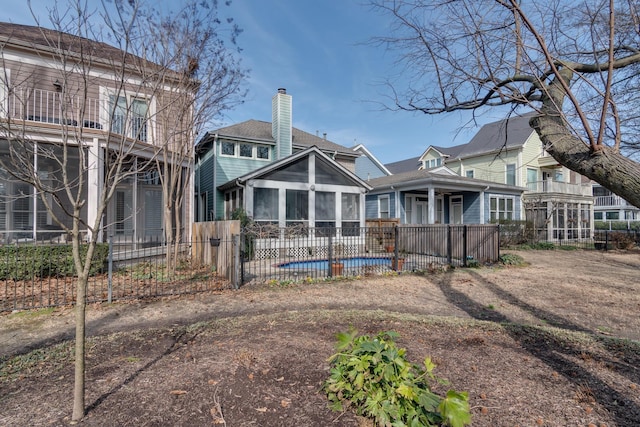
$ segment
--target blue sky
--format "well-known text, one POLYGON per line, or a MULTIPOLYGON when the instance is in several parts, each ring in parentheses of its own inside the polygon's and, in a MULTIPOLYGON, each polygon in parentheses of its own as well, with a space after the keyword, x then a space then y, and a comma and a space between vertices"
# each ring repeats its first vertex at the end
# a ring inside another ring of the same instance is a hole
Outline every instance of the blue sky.
MULTIPOLYGON (((244 31, 239 39, 243 65, 252 70, 245 86, 249 93, 243 104, 226 113, 219 125, 224 126, 250 119, 271 121, 271 98, 281 86, 293 97, 293 126, 311 133, 327 134, 327 138, 342 145, 351 146, 362 143, 383 163, 393 162, 420 155, 429 145, 450 146, 468 142, 477 129, 469 125, 470 114, 452 113, 439 116, 429 116, 404 112, 382 111, 377 103, 384 102, 382 82, 395 74, 393 53, 366 43, 374 35, 385 35, 389 24, 388 18, 370 10, 363 0, 233 0, 230 8, 221 7, 221 16, 231 16, 244 31)), ((2 12, 0 20, 33 25, 33 20, 25 2, 14 2, 11 8, 2 12)), ((32 5, 46 17, 44 7, 54 2, 43 0, 32 0, 32 5)), ((501 118, 497 115, 491 118, 481 116, 480 124, 501 118)))

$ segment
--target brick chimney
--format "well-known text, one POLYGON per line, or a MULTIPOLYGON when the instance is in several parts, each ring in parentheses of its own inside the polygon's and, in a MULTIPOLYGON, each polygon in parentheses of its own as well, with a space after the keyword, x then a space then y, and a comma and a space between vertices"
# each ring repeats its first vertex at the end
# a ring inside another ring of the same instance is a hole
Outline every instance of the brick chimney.
POLYGON ((272 99, 272 135, 276 142, 276 160, 286 157, 292 154, 292 97, 286 93, 286 88, 279 88, 277 92, 272 99))

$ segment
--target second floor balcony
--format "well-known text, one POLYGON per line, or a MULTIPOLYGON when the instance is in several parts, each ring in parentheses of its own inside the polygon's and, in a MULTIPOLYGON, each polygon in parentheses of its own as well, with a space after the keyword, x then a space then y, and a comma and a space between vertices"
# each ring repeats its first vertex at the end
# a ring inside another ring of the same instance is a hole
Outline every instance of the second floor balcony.
POLYGON ((554 193, 584 196, 592 196, 592 184, 573 184, 549 179, 542 181, 527 182, 527 193, 554 193))
POLYGON ((29 122, 71 126, 99 130, 107 130, 140 141, 147 142, 149 133, 146 101, 136 97, 130 104, 125 97, 119 97, 117 103, 112 96, 108 99, 85 98, 66 94, 61 92, 38 89, 17 87, 10 90, 0 107, 0 116, 16 120, 22 120, 29 122))
POLYGON ((620 207, 618 208, 634 207, 626 201, 626 200, 619 196, 615 195, 608 195, 606 196, 596 196, 594 200, 594 206, 599 207, 620 207))

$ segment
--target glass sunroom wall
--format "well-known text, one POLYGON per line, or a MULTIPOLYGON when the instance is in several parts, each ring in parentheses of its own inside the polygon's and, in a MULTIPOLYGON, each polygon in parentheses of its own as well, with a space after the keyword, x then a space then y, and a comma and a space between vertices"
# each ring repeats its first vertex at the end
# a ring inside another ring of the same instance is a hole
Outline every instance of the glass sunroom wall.
MULTIPOLYGON (((79 175, 81 170, 85 170, 80 163, 81 158, 76 147, 68 147, 65 158, 64 147, 48 144, 16 144, 12 149, 23 151, 16 154, 26 162, 19 166, 15 164, 16 160, 10 157, 9 142, 0 140, 0 153, 7 168, 10 164, 13 169, 9 170, 0 169, 0 243, 14 243, 34 241, 51 241, 61 243, 66 241, 66 234, 57 220, 67 227, 72 227, 73 220, 69 213, 73 211, 73 201, 69 199, 69 192, 74 199, 80 190, 79 200, 87 200, 87 179, 81 189, 79 175), (38 193, 32 185, 19 179, 21 174, 26 179, 31 179, 36 173, 44 192, 38 193), (66 182, 63 175, 62 167, 66 168, 66 182), (42 199, 43 194, 47 204, 42 199)), ((86 208, 81 211, 81 219, 87 221, 86 208)))
MULTIPOLYGON (((70 200, 69 193, 73 199, 88 200, 88 183, 85 165, 81 163, 86 156, 81 157, 77 147, 71 146, 67 147, 43 144, 39 144, 37 150, 37 169, 39 178, 44 188, 49 191, 44 192, 44 198, 49 206, 48 210, 41 194, 36 195, 36 240, 54 240, 63 243, 66 239, 66 235, 63 231, 63 227, 72 228, 74 219, 66 213, 73 211, 73 200, 70 200), (80 172, 84 174, 83 179, 80 181, 80 172), (56 218, 61 222, 63 226, 56 222, 56 218), (66 170, 66 179, 64 174, 63 166, 66 170), (61 164, 66 158, 66 165, 61 164)), ((85 204, 80 213, 82 221, 87 222, 87 209, 85 204)))

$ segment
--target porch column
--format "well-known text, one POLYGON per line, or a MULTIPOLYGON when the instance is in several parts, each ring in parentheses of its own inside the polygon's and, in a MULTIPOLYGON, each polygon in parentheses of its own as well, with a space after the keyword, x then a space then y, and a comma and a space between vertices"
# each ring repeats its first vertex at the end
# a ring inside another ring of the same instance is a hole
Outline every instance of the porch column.
MULTIPOLYGON (((100 193, 102 193, 104 182, 104 149, 100 148, 98 138, 94 138, 88 150, 87 181, 87 225, 92 226, 96 224, 99 206, 100 193)), ((100 218, 98 228, 96 229, 98 242, 103 242, 102 223, 102 218, 100 218)), ((87 238, 91 238, 91 231, 87 230, 87 238)))
POLYGON ((428 189, 428 224, 434 224, 435 222, 435 214, 436 206, 435 193, 435 189, 432 185, 428 189))

